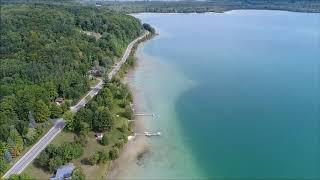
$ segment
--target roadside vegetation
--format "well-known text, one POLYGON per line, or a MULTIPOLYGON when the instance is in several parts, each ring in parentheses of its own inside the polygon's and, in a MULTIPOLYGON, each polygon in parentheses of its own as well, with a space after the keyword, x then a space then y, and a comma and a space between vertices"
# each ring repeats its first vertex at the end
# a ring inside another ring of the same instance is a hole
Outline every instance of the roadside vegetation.
MULTIPOLYGON (((80 135, 86 130, 109 132, 112 128, 113 118, 109 109, 101 107, 104 102, 106 107, 108 102, 97 100, 98 108, 92 104, 90 109, 95 116, 88 127, 83 127, 84 123, 79 121, 79 115, 75 116, 68 111, 70 106, 89 90, 90 82, 88 71, 93 69, 101 76, 108 71, 124 50, 129 42, 141 34, 142 26, 138 20, 128 15, 109 12, 105 10, 77 5, 16 4, 1 5, 0 54, 0 136, 0 176, 4 173, 22 153, 26 151, 30 145, 34 144, 39 138, 51 126, 49 119, 63 117, 69 121, 66 129, 80 135), (97 39, 93 36, 84 34, 83 31, 90 31, 101 34, 101 38, 97 39), (59 105, 54 101, 59 97, 65 101, 59 105), (105 122, 110 123, 105 126, 105 122)), ((48 161, 41 163, 50 171, 54 170, 59 164, 49 164, 53 155, 48 153, 48 161)), ((82 155, 77 152, 77 156, 69 158, 62 154, 58 162, 64 163, 82 155)), ((54 147, 64 153, 64 146, 54 147)), ((77 142, 71 145, 79 146, 77 142)))

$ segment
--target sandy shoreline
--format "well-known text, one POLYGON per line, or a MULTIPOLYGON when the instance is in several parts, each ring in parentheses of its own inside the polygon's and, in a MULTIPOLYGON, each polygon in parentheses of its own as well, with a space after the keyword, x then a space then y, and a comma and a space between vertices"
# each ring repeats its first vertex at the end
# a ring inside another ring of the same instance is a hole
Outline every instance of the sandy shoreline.
MULTIPOLYGON (((132 173, 128 168, 138 161, 139 156, 140 156, 149 150, 149 145, 145 136, 136 136, 134 139, 129 141, 124 147, 117 160, 113 161, 108 171, 107 179, 120 179, 129 178, 127 174, 128 172, 132 173)), ((133 95, 135 112, 143 112, 144 110, 142 104, 144 104, 144 100, 139 94, 139 90, 133 84, 135 68, 140 65, 139 59, 135 53, 136 61, 136 67, 129 70, 124 79, 124 82, 128 84, 130 88, 133 95)), ((134 132, 144 132, 145 128, 144 117, 140 116, 135 117, 134 128, 134 132)), ((142 45, 140 44, 137 46, 139 47, 142 45)))

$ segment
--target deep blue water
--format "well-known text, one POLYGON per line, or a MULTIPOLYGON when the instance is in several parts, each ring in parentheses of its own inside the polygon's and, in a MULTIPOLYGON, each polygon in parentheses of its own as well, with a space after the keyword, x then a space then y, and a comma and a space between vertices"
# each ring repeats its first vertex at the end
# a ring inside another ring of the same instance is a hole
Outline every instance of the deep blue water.
POLYGON ((242 178, 320 178, 320 29, 320 14, 310 14, 275 11, 252 11, 233 11, 221 14, 145 14, 138 17, 154 26, 160 33, 159 37, 146 44, 144 48, 144 52, 154 57, 159 57, 163 62, 171 64, 188 78, 194 81, 196 85, 180 94, 174 105, 186 144, 190 145, 196 163, 205 173, 205 177, 242 178))

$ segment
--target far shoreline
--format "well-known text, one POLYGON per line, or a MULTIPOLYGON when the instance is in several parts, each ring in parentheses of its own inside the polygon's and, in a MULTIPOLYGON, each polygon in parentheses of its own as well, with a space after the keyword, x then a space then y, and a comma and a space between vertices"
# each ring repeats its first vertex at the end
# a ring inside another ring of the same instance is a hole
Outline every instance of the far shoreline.
POLYGON ((171 0, 167 1, 136 1, 108 2, 104 2, 98 5, 102 6, 118 12, 129 13, 164 13, 205 13, 209 12, 218 13, 222 13, 234 10, 265 10, 286 11, 291 12, 314 13, 320 13, 320 3, 315 1, 311 2, 307 0, 297 1, 281 1, 277 2, 261 1, 250 1, 252 2, 242 1, 232 0, 225 2, 199 1, 173 1, 171 0))
POLYGON ((257 11, 262 12, 269 11, 282 12, 291 13, 310 14, 320 14, 320 12, 313 12, 295 11, 286 10, 276 9, 231 9, 233 10, 229 10, 221 12, 215 12, 211 11, 203 12, 189 12, 185 13, 181 12, 143 12, 127 13, 128 15, 133 16, 143 14, 152 14, 171 15, 180 15, 178 14, 185 15, 212 15, 217 14, 215 15, 224 14, 229 14, 243 12, 248 12, 253 11, 251 12, 257 11))

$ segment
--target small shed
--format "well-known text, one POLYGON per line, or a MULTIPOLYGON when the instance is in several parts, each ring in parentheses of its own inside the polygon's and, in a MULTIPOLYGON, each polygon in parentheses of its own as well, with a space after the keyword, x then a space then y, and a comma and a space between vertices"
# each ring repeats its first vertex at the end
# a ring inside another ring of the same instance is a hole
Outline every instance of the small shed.
POLYGON ((88 71, 87 74, 90 75, 96 75, 100 72, 96 69, 92 69, 88 71))
POLYGON ((75 166, 71 163, 68 164, 60 167, 58 168, 60 169, 57 169, 55 176, 51 177, 50 180, 60 180, 71 179, 72 173, 75 168, 75 166))
POLYGON ((95 136, 97 140, 102 140, 103 136, 103 133, 96 133, 95 136))
POLYGON ((62 104, 63 102, 64 104, 64 99, 60 97, 59 97, 55 99, 55 103, 58 105, 62 104))

